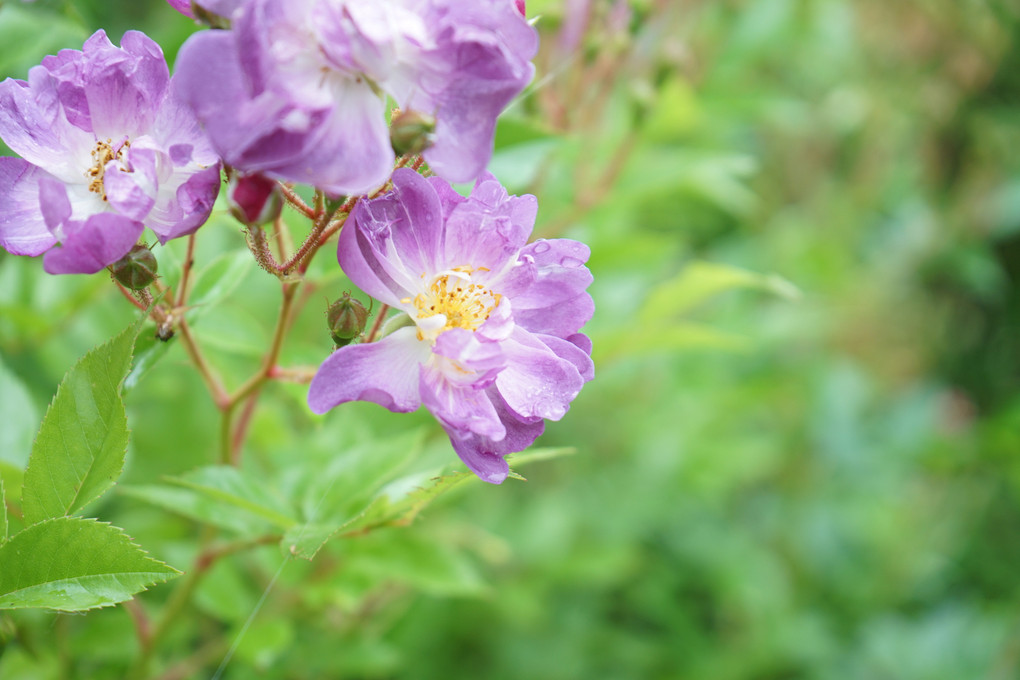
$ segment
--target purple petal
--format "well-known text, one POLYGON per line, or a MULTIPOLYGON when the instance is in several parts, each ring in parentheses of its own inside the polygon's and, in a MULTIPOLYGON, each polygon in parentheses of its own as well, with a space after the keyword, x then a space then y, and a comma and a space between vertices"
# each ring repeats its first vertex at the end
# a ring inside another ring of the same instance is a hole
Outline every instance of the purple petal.
POLYGON ((155 206, 146 218, 145 223, 157 236, 161 243, 193 233, 207 221, 220 188, 220 168, 216 166, 184 175, 187 179, 175 189, 172 182, 162 183, 155 206))
POLYGON ((85 61, 83 77, 85 93, 88 103, 92 127, 97 137, 115 139, 124 135, 134 136, 149 129, 155 119, 157 111, 168 91, 169 73, 161 48, 143 33, 129 30, 121 40, 122 48, 113 47, 103 30, 99 30, 88 39, 83 47, 85 61))
POLYGON ((584 383, 583 377, 571 361, 563 359, 529 333, 518 330, 511 339, 503 342, 502 346, 508 360, 508 365, 496 378, 496 386, 511 410, 525 418, 539 417, 557 421, 569 410, 569 403, 576 397, 584 383))
POLYGON ((576 297, 583 293, 592 281, 591 273, 585 265, 591 252, 585 244, 569 239, 537 240, 520 250, 519 265, 511 269, 500 284, 500 289, 512 299, 516 310, 546 308, 576 297))
POLYGON ((84 56, 80 50, 63 49, 58 54, 44 57, 41 63, 55 82, 55 90, 67 120, 80 129, 89 132, 93 131, 84 86, 84 56))
POLYGON ((83 223, 68 222, 64 224, 65 237, 62 244, 51 249, 44 255, 44 270, 51 274, 94 273, 115 262, 125 255, 138 240, 144 229, 141 223, 113 213, 102 213, 90 217, 83 223))
POLYGON ((70 218, 72 214, 72 207, 64 184, 53 178, 41 177, 38 183, 38 198, 40 210, 45 223, 50 231, 55 235, 60 236, 63 231, 63 226, 70 218))
POLYGON ((396 282, 386 271, 368 239, 357 226, 362 204, 366 201, 360 201, 355 207, 341 231, 338 242, 337 258, 342 270, 351 281, 368 295, 390 306, 399 308, 402 300, 409 295, 410 282, 402 277, 403 284, 396 282))
POLYGON ((448 360, 451 365, 446 367, 452 370, 445 371, 450 382, 469 385, 476 388, 487 386, 505 366, 507 362, 499 343, 482 341, 478 334, 462 328, 454 328, 440 334, 432 347, 433 354, 448 360))
POLYGON ((446 224, 445 257, 448 267, 470 265, 475 268, 487 268, 495 278, 516 259, 517 254, 525 244, 532 230, 537 209, 537 201, 533 196, 511 197, 495 178, 488 174, 478 181, 469 198, 452 209, 446 224))
POLYGON ((83 158, 87 159, 94 142, 93 135, 70 124, 62 114, 63 110, 57 98, 56 83, 42 65, 29 70, 30 85, 23 81, 8 79, 0 83, 0 138, 16 153, 29 162, 42 168, 63 181, 83 181, 83 158))
POLYGON ((564 338, 573 336, 592 316, 594 312, 594 301, 588 293, 583 293, 569 300, 551 304, 547 307, 528 309, 515 309, 515 321, 517 325, 533 333, 539 333, 564 338))
POLYGON ((195 18, 191 8, 191 4, 190 0, 167 0, 171 7, 181 13, 191 18, 195 18))
POLYGON ((130 148, 126 155, 126 164, 113 160, 106 164, 103 182, 108 202, 117 212, 133 220, 144 221, 155 204, 158 181, 156 166, 157 158, 155 152, 149 149, 130 148))
POLYGON ((377 342, 351 345, 339 348, 323 362, 310 384, 307 403, 313 412, 321 414, 342 403, 358 400, 371 401, 397 413, 415 411, 420 406, 419 387, 419 367, 429 356, 429 345, 418 340, 416 328, 404 327, 377 342))
POLYGON ((455 432, 462 436, 473 434, 493 440, 500 440, 505 437, 506 431, 494 407, 486 390, 468 385, 460 385, 448 380, 442 372, 429 367, 423 367, 420 379, 420 391, 423 403, 451 435, 455 432))
POLYGON ((309 184, 335 194, 359 195, 368 193, 385 183, 393 167, 394 158, 384 117, 385 103, 367 84, 359 83, 335 92, 335 106, 299 140, 299 155, 269 165, 269 160, 263 159, 263 171, 280 179, 309 184))
POLYGON ((503 456, 526 449, 544 430, 544 422, 540 419, 522 419, 513 412, 495 389, 489 388, 489 397, 505 429, 505 435, 499 442, 476 434, 467 434, 447 429, 454 450, 469 469, 485 482, 498 484, 504 481, 509 471, 509 467, 503 456))
POLYGON ((504 0, 480 0, 470 3, 448 3, 447 27, 440 31, 436 46, 423 59, 432 69, 422 75, 420 89, 405 107, 425 111, 436 111, 435 144, 425 152, 426 159, 437 174, 451 181, 469 181, 483 172, 491 156, 496 118, 507 105, 532 79, 535 67, 528 61, 536 54, 538 43, 537 34, 511 3, 504 0))
POLYGON ((443 236, 442 207, 438 196, 432 186, 415 171, 403 168, 393 173, 393 190, 380 198, 360 203, 356 223, 371 244, 374 251, 385 257, 379 259, 383 264, 394 263, 388 269, 391 277, 408 276, 408 288, 425 273, 439 271, 447 267, 441 260, 443 236))
POLYGON ((578 334, 572 337, 578 339, 582 346, 571 341, 548 335, 540 335, 536 334, 535 337, 548 347, 559 357, 572 363, 579 373, 584 381, 588 382, 594 378, 594 364, 591 358, 591 342, 584 334, 578 334))
POLYGON ((47 227, 40 210, 38 182, 44 178, 53 179, 48 173, 21 159, 9 157, 0 157, 0 205, 4 206, 0 214, 0 245, 14 255, 37 256, 54 245, 57 241, 47 227))

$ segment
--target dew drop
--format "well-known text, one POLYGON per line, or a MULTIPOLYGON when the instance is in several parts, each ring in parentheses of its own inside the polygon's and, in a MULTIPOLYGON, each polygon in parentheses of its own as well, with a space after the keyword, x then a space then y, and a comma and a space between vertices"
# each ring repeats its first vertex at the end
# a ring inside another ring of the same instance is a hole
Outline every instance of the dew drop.
POLYGON ((550 246, 547 242, 543 241, 537 241, 532 249, 535 254, 542 254, 550 250, 550 246))
POLYGON ((583 261, 579 259, 572 257, 567 256, 560 259, 560 265, 567 268, 575 268, 579 267, 583 265, 583 261))

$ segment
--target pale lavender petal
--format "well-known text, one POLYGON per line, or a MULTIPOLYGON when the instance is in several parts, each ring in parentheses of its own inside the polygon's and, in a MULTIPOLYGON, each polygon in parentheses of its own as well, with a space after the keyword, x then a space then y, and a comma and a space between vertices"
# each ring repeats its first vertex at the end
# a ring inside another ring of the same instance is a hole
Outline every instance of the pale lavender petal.
POLYGON ((34 85, 30 88, 27 82, 7 78, 0 85, 0 138, 16 153, 29 162, 43 168, 63 181, 81 181, 83 177, 80 157, 88 158, 88 150, 94 143, 94 136, 69 123, 63 115, 56 93, 56 84, 42 65, 30 69, 29 76, 34 85))
POLYGON ((578 371, 584 381, 588 382, 594 378, 594 364, 591 358, 591 342, 583 333, 571 337, 583 344, 579 345, 569 339, 562 339, 554 336, 535 334, 535 337, 552 350, 560 358, 571 362, 578 371))
POLYGON ((193 233, 207 221, 215 203, 220 187, 220 168, 216 166, 185 175, 186 180, 174 189, 172 181, 165 190, 162 186, 154 207, 147 217, 145 223, 157 236, 161 243, 193 233))
POLYGON ((245 170, 256 171, 267 168, 282 160, 291 161, 300 154, 305 132, 287 132, 280 129, 277 121, 285 115, 288 104, 273 97, 271 93, 260 93, 250 90, 251 78, 242 68, 232 31, 213 30, 196 33, 185 42, 178 54, 173 85, 174 92, 195 114, 216 150, 227 163, 245 170))
POLYGON ((4 206, 0 214, 0 245, 9 252, 16 255, 37 256, 54 245, 56 240, 46 225, 40 210, 38 181, 42 178, 52 178, 48 173, 22 159, 7 157, 0 157, 0 205, 4 206))
POLYGON ((497 441, 471 433, 464 433, 446 428, 455 451, 468 468, 486 482, 498 484, 504 481, 509 471, 509 467, 503 456, 526 449, 544 430, 544 421, 540 419, 522 419, 513 412, 494 388, 489 388, 488 395, 505 429, 505 435, 501 440, 497 441))
POLYGON ((63 233, 63 226, 70 218, 72 214, 72 207, 64 184, 55 179, 41 176, 38 181, 38 196, 39 206, 45 223, 50 231, 56 236, 61 237, 63 233))
POLYGON ((124 135, 133 136, 147 130, 152 126, 156 112, 168 92, 169 74, 162 51, 156 43, 139 31, 126 31, 121 41, 121 49, 111 44, 104 31, 100 30, 86 41, 82 51, 85 56, 84 85, 93 130, 99 138, 118 138, 124 135))
POLYGON ((154 206, 158 189, 158 180, 156 166, 157 158, 155 152, 149 149, 132 148, 127 151, 125 162, 122 166, 121 161, 110 161, 106 166, 104 177, 104 184, 106 196, 109 203, 117 212, 133 220, 144 221, 154 206))
POLYGON ((532 231, 538 204, 533 196, 511 197, 495 178, 488 174, 479 180, 468 199, 452 209, 446 224, 445 257, 448 267, 470 265, 475 268, 485 268, 491 272, 490 276, 497 277, 514 261, 532 231))
POLYGON ((449 216, 456 207, 467 200, 467 198, 458 193, 449 183, 440 177, 433 176, 426 179, 432 186, 440 200, 443 216, 444 223, 448 220, 449 216))
POLYGON ((504 0, 478 0, 470 3, 448 3, 447 27, 440 31, 436 46, 422 58, 429 68, 420 77, 420 88, 408 104, 408 108, 436 112, 435 144, 425 152, 425 157, 437 174, 450 181, 469 181, 483 172, 491 157, 496 117, 533 77, 534 67, 529 61, 537 51, 537 34, 512 4, 504 0))
POLYGON ((511 410, 525 418, 538 417, 557 421, 569 410, 569 403, 576 397, 584 383, 584 379, 572 362, 561 358, 529 333, 518 330, 512 338, 502 343, 509 365, 496 377, 496 386, 511 410))
POLYGON ((92 127, 84 85, 84 74, 85 62, 83 53, 79 50, 65 49, 57 53, 43 58, 42 65, 54 81, 57 97, 69 122, 84 131, 91 132, 92 127))
POLYGON ((577 333, 567 337, 566 340, 572 343, 584 352, 590 356, 592 352, 593 346, 590 337, 582 333, 577 333))
POLYGON ((380 262, 378 256, 368 239, 358 227, 358 221, 363 201, 357 204, 341 231, 338 243, 337 257, 342 270, 353 283, 370 296, 392 307, 401 307, 401 300, 410 295, 410 282, 402 276, 403 283, 396 282, 387 272, 380 262))
POLYGON ((312 411, 321 414, 342 403, 358 400, 374 402, 394 412, 407 412, 416 410, 420 406, 419 387, 419 367, 429 355, 429 345, 418 340, 416 329, 405 326, 377 342, 351 345, 339 348, 323 362, 313 379, 308 392, 308 404, 312 411))
POLYGON ((95 273, 123 257, 138 240, 144 229, 141 223, 113 213, 101 213, 90 217, 83 223, 68 222, 64 225, 65 237, 62 243, 46 252, 44 256, 44 270, 51 274, 95 273))
POLYGON ((469 385, 476 388, 484 387, 492 383, 496 376, 508 363, 499 343, 485 341, 478 334, 462 328, 454 328, 442 333, 437 337, 432 349, 433 355, 447 359, 451 364, 445 372, 449 381, 459 384, 469 385))
POLYGON ((444 229, 440 199, 431 185, 414 170, 403 168, 393 173, 393 190, 377 200, 360 202, 356 223, 377 253, 385 255, 381 262, 393 264, 388 269, 391 276, 397 277, 409 274, 412 282, 427 272, 436 272, 446 268, 441 258, 444 229))
POLYGON ((594 312, 594 302, 591 296, 586 292, 566 301, 553 303, 547 307, 528 309, 515 309, 515 321, 517 325, 533 333, 541 333, 563 338, 571 337, 586 323, 590 320, 594 312))
POLYGON ((592 281, 592 274, 585 265, 590 255, 590 250, 585 244, 569 239, 537 240, 520 251, 520 265, 509 270, 500 284, 501 290, 514 301, 515 310, 523 310, 549 307, 577 297, 585 291, 592 281))
POLYGON ((263 160, 262 171, 280 179, 309 184, 335 194, 358 195, 368 193, 384 184, 392 170, 394 158, 384 117, 385 103, 366 83, 358 83, 335 92, 335 106, 300 139, 300 154, 286 161, 270 164, 263 160))
POLYGON ((181 13, 193 19, 194 15, 191 9, 191 0, 167 0, 171 7, 181 13))
POLYGON ((462 434, 473 433, 491 440, 500 440, 505 437, 506 431, 485 389, 455 383, 447 380, 443 372, 424 366, 421 371, 419 390, 421 394, 422 402, 447 430, 462 434))

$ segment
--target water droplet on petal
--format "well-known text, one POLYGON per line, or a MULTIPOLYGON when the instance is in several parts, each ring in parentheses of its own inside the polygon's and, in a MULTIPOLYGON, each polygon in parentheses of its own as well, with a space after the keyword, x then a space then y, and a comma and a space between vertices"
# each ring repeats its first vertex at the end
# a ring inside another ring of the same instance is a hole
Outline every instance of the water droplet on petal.
POLYGON ((550 250, 550 246, 547 242, 543 241, 537 241, 534 246, 533 251, 536 254, 542 254, 550 250))
POLYGON ((572 257, 567 256, 560 259, 560 265, 567 268, 576 268, 581 266, 584 264, 582 260, 572 257))

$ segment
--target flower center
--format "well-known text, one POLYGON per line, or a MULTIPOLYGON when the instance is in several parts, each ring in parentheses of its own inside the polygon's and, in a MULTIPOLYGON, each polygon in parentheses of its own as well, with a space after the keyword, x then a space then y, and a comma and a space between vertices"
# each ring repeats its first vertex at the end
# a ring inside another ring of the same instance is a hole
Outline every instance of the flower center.
POLYGON ((97 140, 96 144, 91 153, 93 164, 84 174, 89 181, 88 188, 90 192, 98 194, 105 203, 107 197, 104 184, 105 166, 112 160, 123 160, 125 152, 130 146, 130 140, 125 140, 115 151, 112 139, 108 138, 104 141, 97 140))
MULTIPOLYGON (((437 275, 427 290, 407 302, 412 302, 417 310, 417 319, 421 320, 442 314, 446 320, 444 326, 430 334, 431 339, 452 328, 461 328, 474 331, 484 323, 499 304, 502 296, 493 292, 483 285, 471 282, 471 274, 476 271, 488 271, 484 268, 474 269, 469 266, 460 266, 437 275)), ((423 333, 419 329, 419 337, 423 333)))

